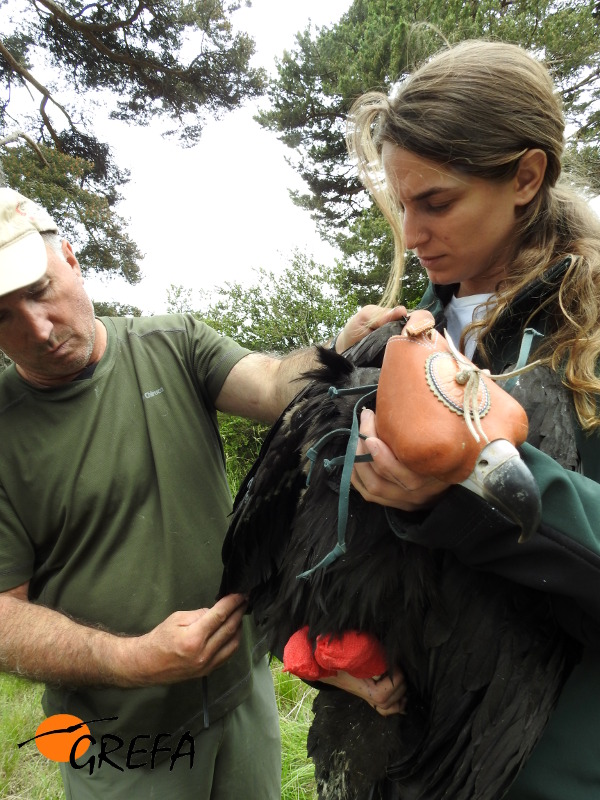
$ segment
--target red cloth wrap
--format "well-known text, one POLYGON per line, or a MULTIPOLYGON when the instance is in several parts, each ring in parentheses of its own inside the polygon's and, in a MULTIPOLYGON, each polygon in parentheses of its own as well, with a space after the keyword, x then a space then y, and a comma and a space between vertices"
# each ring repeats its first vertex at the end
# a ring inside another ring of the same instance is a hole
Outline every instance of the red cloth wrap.
POLYGON ((340 669, 358 678, 370 678, 382 675, 388 670, 384 652, 379 642, 371 634, 355 631, 348 631, 339 636, 318 636, 314 647, 308 635, 308 626, 305 626, 290 637, 284 649, 283 658, 284 670, 306 680, 317 680, 335 675, 340 669))

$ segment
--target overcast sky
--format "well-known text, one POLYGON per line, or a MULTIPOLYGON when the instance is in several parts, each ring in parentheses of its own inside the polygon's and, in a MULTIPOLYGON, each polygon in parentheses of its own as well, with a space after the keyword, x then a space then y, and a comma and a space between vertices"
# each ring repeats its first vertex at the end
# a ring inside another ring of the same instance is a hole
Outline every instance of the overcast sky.
MULTIPOLYGON (((129 232, 145 255, 142 265, 144 280, 134 288, 114 279, 105 286, 88 279, 87 287, 94 300, 117 300, 135 305, 148 314, 166 311, 167 289, 172 284, 194 289, 207 288, 233 280, 252 281, 255 267, 277 270, 288 264, 296 248, 322 263, 333 263, 337 253, 319 239, 309 214, 293 205, 287 190, 304 188, 297 174, 284 160, 288 149, 252 119, 257 104, 249 104, 218 121, 208 123, 196 148, 183 149, 176 142, 166 141, 155 131, 108 121, 98 124, 98 134, 112 144, 118 165, 131 171, 131 181, 123 189, 124 198, 117 211, 130 222, 129 232)), ((336 22, 350 6, 352 0, 253 0, 252 8, 244 8, 232 15, 237 26, 254 37, 257 51, 253 63, 274 73, 274 59, 294 46, 294 36, 310 22, 320 27, 336 22)))

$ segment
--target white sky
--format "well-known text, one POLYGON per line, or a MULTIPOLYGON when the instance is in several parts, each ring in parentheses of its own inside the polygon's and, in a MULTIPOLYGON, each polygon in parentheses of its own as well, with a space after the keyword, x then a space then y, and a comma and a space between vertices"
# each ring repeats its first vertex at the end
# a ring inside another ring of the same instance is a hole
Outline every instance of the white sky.
MULTIPOLYGON (((146 313, 160 313, 166 310, 167 288, 172 284, 192 289, 217 287, 228 281, 252 281, 256 276, 253 269, 263 267, 275 271, 288 265, 296 248, 321 263, 333 263, 337 253, 319 239, 309 213, 293 205, 287 189, 303 189, 302 181, 284 159, 291 151, 252 119, 258 105, 267 106, 266 97, 207 124, 197 147, 184 149, 174 141, 165 140, 149 128, 139 128, 109 121, 99 121, 97 133, 113 146, 117 164, 130 170, 131 180, 123 189, 124 200, 116 210, 129 221, 129 232, 144 254, 142 282, 134 288, 115 278, 104 285, 89 278, 87 288, 94 300, 112 300, 133 304, 146 313)), ((252 35, 257 45, 253 66, 263 66, 270 74, 275 72, 274 59, 293 47, 295 33, 304 30, 309 21, 318 27, 335 23, 350 6, 352 0, 254 0, 251 8, 242 8, 232 16, 236 26, 252 35)))

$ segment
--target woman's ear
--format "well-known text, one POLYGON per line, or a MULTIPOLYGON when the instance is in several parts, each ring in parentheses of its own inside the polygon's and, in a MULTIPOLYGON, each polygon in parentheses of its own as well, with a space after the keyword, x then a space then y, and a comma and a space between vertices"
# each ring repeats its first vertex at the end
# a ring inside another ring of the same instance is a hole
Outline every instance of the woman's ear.
POLYGON ((546 154, 542 149, 534 148, 526 151, 519 161, 518 169, 514 179, 515 195, 515 204, 518 206, 523 206, 527 204, 535 197, 541 186, 545 175, 547 164, 547 158, 546 154))

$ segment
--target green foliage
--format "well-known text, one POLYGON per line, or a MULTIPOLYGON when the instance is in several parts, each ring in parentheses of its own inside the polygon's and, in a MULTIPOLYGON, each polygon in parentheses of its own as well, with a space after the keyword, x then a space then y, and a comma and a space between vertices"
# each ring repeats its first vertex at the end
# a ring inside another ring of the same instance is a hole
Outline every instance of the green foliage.
POLYGON ((2 162, 7 184, 24 195, 38 201, 53 217, 59 226, 61 235, 73 244, 84 273, 121 274, 129 283, 136 284, 140 279, 139 261, 143 255, 125 231, 126 221, 112 210, 110 199, 93 184, 89 185, 88 179, 94 168, 93 164, 83 158, 67 155, 41 144, 39 150, 46 161, 45 165, 31 148, 22 145, 5 150, 2 162))
MULTIPOLYGON (((227 283, 208 299, 199 315, 215 329, 253 351, 284 353, 325 341, 341 328, 360 306, 355 293, 344 290, 345 271, 339 266, 329 267, 319 265, 297 251, 290 265, 279 275, 261 269, 257 270, 257 281, 247 287, 238 282, 227 283)), ((184 289, 175 289, 171 292, 170 309, 182 309, 189 298, 184 289)))
POLYGON ((109 317, 114 317, 129 316, 138 317, 142 316, 142 311, 137 307, 126 304, 114 303, 110 302, 94 301, 94 309, 96 317, 104 316, 109 317))
MULTIPOLYGON (((390 268, 393 258, 393 242, 391 238, 388 223, 374 204, 364 209, 349 225, 349 234, 344 236, 343 250, 349 258, 342 283, 344 292, 355 292, 361 305, 372 303, 377 304, 382 296, 388 281, 390 268)), ((427 284, 427 277, 418 260, 413 254, 408 254, 402 285, 401 301, 409 308, 416 306, 422 296, 427 284)))
POLYGON ((345 120, 352 104, 359 95, 371 89, 386 91, 417 64, 446 44, 470 38, 482 37, 513 42, 544 55, 564 101, 566 115, 573 132, 569 144, 569 163, 578 163, 590 190, 600 192, 599 148, 600 144, 600 51, 598 47, 600 20, 595 3, 585 0, 407 0, 357 0, 333 27, 299 32, 294 50, 284 53, 278 64, 278 75, 267 90, 272 107, 257 117, 262 126, 276 132, 294 152, 291 160, 309 188, 306 194, 295 194, 295 202, 310 210, 324 238, 336 244, 351 259, 350 282, 362 298, 378 295, 391 261, 391 236, 365 194, 348 159, 344 141, 345 120))
POLYGON ((108 144, 99 140, 95 134, 92 110, 108 103, 111 117, 144 126, 157 118, 170 122, 166 135, 176 135, 185 145, 197 142, 206 118, 238 107, 245 98, 257 96, 264 90, 264 73, 249 66, 255 43, 244 33, 234 34, 230 17, 240 4, 223 0, 123 0, 116 2, 69 0, 15 0, 0 3, 0 145, 8 145, 19 134, 40 145, 45 164, 25 145, 0 151, 0 185, 7 184, 48 205, 65 233, 69 232, 82 260, 90 269, 121 273, 130 282, 138 281, 140 252, 125 232, 125 221, 114 212, 120 188, 128 179, 128 172, 116 167, 108 144))
POLYGON ((218 413, 219 430, 223 441, 226 459, 226 469, 227 479, 233 496, 235 497, 243 480, 257 458, 263 441, 270 426, 240 417, 218 413))
MULTIPOLYGON (((233 34, 230 16, 240 5, 222 0, 122 0, 116 3, 43 0, 22 0, 11 4, 11 17, 6 27, 11 33, 0 41, 0 49, 3 62, 0 77, 8 88, 25 84, 34 85, 63 115, 69 126, 60 147, 73 154, 70 148, 84 145, 85 141, 74 121, 75 111, 85 120, 85 101, 89 92, 106 91, 112 93, 112 116, 132 123, 146 125, 156 116, 172 119, 179 137, 188 142, 197 141, 205 114, 236 108, 246 97, 258 95, 263 89, 264 73, 249 67, 249 61, 254 51, 254 43, 245 33, 233 34), (45 60, 58 76, 55 92, 51 92, 30 73, 31 63, 45 60), (74 106, 58 101, 67 85, 78 104, 74 106)), ((59 132, 48 119, 42 118, 44 132, 58 145, 59 132)), ((88 145, 93 137, 87 130, 88 145)))

